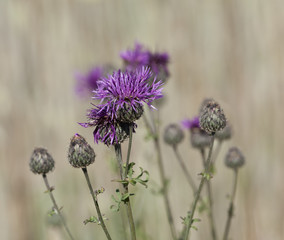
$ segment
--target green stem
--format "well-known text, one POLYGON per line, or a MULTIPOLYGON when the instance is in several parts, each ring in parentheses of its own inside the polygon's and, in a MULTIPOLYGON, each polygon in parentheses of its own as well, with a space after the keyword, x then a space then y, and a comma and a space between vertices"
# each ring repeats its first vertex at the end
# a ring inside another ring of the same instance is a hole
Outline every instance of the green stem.
POLYGON ((57 213, 59 216, 68 235, 70 239, 74 240, 74 239, 65 221, 65 220, 62 215, 59 209, 55 199, 52 192, 52 189, 51 189, 47 179, 46 174, 44 174, 42 175, 48 192, 51 199, 53 203, 54 208, 57 212, 57 213))
MULTIPOLYGON (((211 230, 212 239, 215 240, 217 239, 217 237, 215 223, 213 215, 213 200, 212 193, 211 182, 209 181, 206 182, 207 188, 207 192, 209 203, 209 209, 208 214, 211 230)), ((205 158, 204 149, 201 149, 201 153, 204 165, 204 169, 206 167, 205 164, 205 158)), ((213 164, 212 162, 212 164, 211 167, 213 164)))
POLYGON ((131 150, 132 144, 133 129, 133 125, 131 124, 129 127, 129 141, 128 148, 127 157, 125 169, 124 175, 124 179, 128 178, 127 177, 128 172, 128 168, 130 157, 131 150))
POLYGON ((222 140, 218 140, 217 143, 217 145, 212 157, 212 165, 214 165, 216 161, 218 156, 221 149, 221 148, 223 141, 222 140))
POLYGON ((175 229, 174 225, 172 212, 169 201, 168 193, 167 180, 165 176, 164 168, 162 158, 158 135, 155 136, 158 136, 154 138, 155 148, 157 152, 158 158, 158 164, 162 186, 164 199, 166 210, 168 221, 169 223, 172 236, 173 239, 177 239, 176 229, 175 229))
POLYGON ((108 240, 111 240, 110 234, 109 233, 104 222, 100 209, 98 204, 97 197, 94 192, 89 177, 86 166, 85 168, 82 168, 82 170, 85 176, 88 186, 94 202, 100 223, 100 224, 103 229, 108 240))
POLYGON ((231 198, 230 205, 228 211, 228 215, 226 223, 226 225, 224 233, 223 240, 227 240, 228 238, 229 231, 231 223, 232 218, 234 213, 234 200, 236 192, 237 186, 238 170, 239 169, 235 169, 234 172, 234 181, 232 193, 231 198))
POLYGON ((214 138, 214 133, 213 135, 210 146, 209 151, 208 158, 207 158, 205 170, 199 185, 197 192, 195 196, 195 198, 192 209, 189 213, 189 221, 186 230, 184 240, 186 240, 188 239, 189 231, 192 225, 193 221, 194 214, 197 206, 197 203, 199 199, 201 191, 203 187, 204 183, 206 179, 206 175, 210 174, 210 170, 209 172, 211 161, 212 152, 215 136, 214 138))
MULTIPOLYGON (((128 219, 130 228, 131 238, 132 240, 136 240, 136 237, 135 226, 132 211, 131 207, 130 198, 128 197, 125 201, 126 206, 127 210, 128 219)), ((126 180, 124 179, 123 170, 123 165, 121 149, 121 144, 115 144, 115 151, 117 160, 119 165, 120 171, 121 180, 126 180)), ((124 191, 124 195, 128 193, 128 184, 123 184, 124 191)))
POLYGON ((184 173, 184 175, 185 175, 188 182, 192 189, 194 194, 197 192, 197 188, 192 178, 185 165, 183 160, 182 159, 180 154, 179 153, 176 145, 173 145, 173 149, 177 159, 184 173))

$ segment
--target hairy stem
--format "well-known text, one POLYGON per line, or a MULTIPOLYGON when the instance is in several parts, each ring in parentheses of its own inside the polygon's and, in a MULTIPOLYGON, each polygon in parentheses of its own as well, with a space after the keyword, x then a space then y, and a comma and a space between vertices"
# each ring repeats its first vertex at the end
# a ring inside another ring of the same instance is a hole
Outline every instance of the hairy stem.
POLYGON ((188 214, 189 220, 186 230, 184 240, 186 240, 188 239, 189 231, 192 225, 193 221, 194 214, 196 209, 198 200, 199 200, 200 194, 206 179, 207 179, 207 177, 210 173, 210 168, 212 152, 214 141, 215 138, 213 133, 213 135, 209 150, 208 158, 207 158, 205 170, 203 174, 202 173, 202 178, 199 185, 195 198, 192 209, 188 214))
POLYGON ((229 231, 231 223, 232 218, 234 213, 234 200, 236 192, 237 185, 238 171, 236 168, 234 171, 234 181, 232 193, 229 207, 228 212, 228 214, 225 228, 224 233, 223 240, 227 240, 228 238, 229 231))
MULTIPOLYGON (((210 224, 212 239, 215 240, 217 239, 217 237, 215 223, 213 215, 213 200, 212 193, 211 182, 209 181, 206 182, 207 189, 207 193, 209 202, 209 206, 208 215, 210 224)), ((205 154, 204 149, 201 149, 201 153, 204 165, 204 169, 206 166, 205 161, 205 154)), ((212 164, 213 166, 213 163, 212 164)), ((211 166, 210 167, 211 169, 211 166)))
POLYGON ((100 223, 101 226, 108 240, 111 240, 110 234, 109 233, 104 222, 100 209, 98 204, 97 197, 93 190, 93 188, 91 184, 87 170, 87 168, 82 168, 82 170, 85 176, 87 183, 88 186, 93 199, 94 203, 98 216, 100 223))
MULTIPOLYGON (((131 238, 132 240, 136 240, 136 237, 135 226, 132 211, 131 207, 130 198, 128 197, 125 201, 126 206, 127 210, 127 214, 129 223, 131 238)), ((120 170, 120 172, 121 180, 125 180, 123 172, 123 165, 121 149, 121 145, 119 144, 115 144, 115 150, 116 156, 120 170)), ((123 184, 124 191, 124 195, 128 193, 128 184, 123 184)))
POLYGON ((52 189, 51 189, 47 179, 46 174, 44 174, 42 175, 48 192, 51 199, 53 203, 54 208, 57 212, 57 213, 59 216, 68 235, 70 239, 74 240, 74 239, 65 221, 65 220, 62 215, 59 209, 55 199, 52 192, 52 189))
POLYGON ((129 141, 127 154, 126 167, 125 165, 124 179, 128 178, 127 177, 128 172, 128 168, 130 157, 131 150, 132 144, 133 129, 133 125, 130 125, 129 128, 129 141))

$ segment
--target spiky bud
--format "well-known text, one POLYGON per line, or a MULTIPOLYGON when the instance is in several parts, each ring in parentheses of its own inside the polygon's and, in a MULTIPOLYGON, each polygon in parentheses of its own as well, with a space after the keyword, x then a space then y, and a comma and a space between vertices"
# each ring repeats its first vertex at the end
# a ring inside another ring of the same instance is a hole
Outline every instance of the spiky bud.
POLYGON ((218 103, 213 100, 207 103, 203 108, 200 114, 200 127, 209 134, 214 134, 218 131, 222 130, 226 125, 226 118, 222 109, 218 103))
POLYGON ((225 165, 230 168, 234 169, 238 169, 240 167, 244 165, 245 161, 244 155, 242 153, 237 147, 233 147, 229 149, 225 157, 225 165))
POLYGON ((86 167, 91 164, 95 161, 95 153, 93 149, 92 148, 82 136, 78 134, 75 134, 72 138, 70 144, 68 154, 68 158, 69 162, 73 167, 80 168, 86 167))
POLYGON ((181 128, 178 124, 170 124, 165 128, 164 135, 164 140, 167 144, 172 145, 176 145, 180 143, 183 139, 184 138, 184 134, 181 128))
POLYGON ((192 128, 190 132, 190 139, 192 147, 200 149, 205 149, 203 148, 209 147, 211 142, 212 136, 208 135, 206 132, 199 128, 192 128))
POLYGON ((228 140, 231 138, 232 134, 232 129, 231 125, 227 123, 225 128, 224 128, 221 130, 217 132, 216 131, 215 137, 221 141, 228 140))
POLYGON ((29 165, 32 172, 36 174, 45 174, 53 170, 54 168, 55 163, 52 157, 47 151, 46 149, 42 148, 35 148, 32 154, 29 165))
POLYGON ((139 104, 135 104, 135 108, 129 104, 124 103, 123 106, 124 107, 119 107, 119 108, 116 114, 117 114, 117 120, 124 123, 132 123, 139 119, 142 115, 144 111, 143 110, 143 105, 139 104))

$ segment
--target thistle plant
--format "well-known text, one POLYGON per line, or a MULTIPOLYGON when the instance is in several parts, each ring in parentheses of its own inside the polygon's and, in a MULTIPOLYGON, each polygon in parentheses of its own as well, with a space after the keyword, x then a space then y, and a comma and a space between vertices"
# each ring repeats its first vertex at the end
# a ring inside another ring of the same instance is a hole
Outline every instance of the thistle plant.
POLYGON ((54 168, 55 163, 52 156, 50 155, 46 149, 42 148, 35 148, 30 159, 30 170, 35 174, 41 174, 42 176, 47 189, 47 192, 49 195, 53 204, 53 209, 51 214, 58 214, 63 225, 68 235, 71 240, 75 240, 74 239, 69 229, 63 216, 62 215, 60 210, 57 204, 54 196, 52 192, 55 189, 52 187, 50 187, 46 174, 53 170, 54 168))
POLYGON ((129 168, 130 155, 132 142, 132 134, 136 125, 135 121, 139 119, 143 113, 143 104, 147 104, 150 108, 154 108, 151 104, 154 100, 162 97, 161 90, 162 81, 156 81, 156 78, 150 85, 149 79, 152 75, 149 68, 143 67, 134 71, 129 71, 123 72, 119 70, 98 82, 98 88, 93 92, 95 93, 94 98, 100 100, 101 104, 96 106, 88 112, 88 123, 80 123, 84 127, 96 127, 93 133, 95 142, 101 141, 107 145, 114 145, 116 156, 119 168, 121 181, 123 186, 125 199, 124 200, 127 210, 130 228, 131 236, 132 239, 136 239, 135 227, 130 200, 130 196, 128 187, 129 183, 127 179, 129 168), (123 163, 121 149, 121 143, 129 137, 129 142, 127 158, 125 168, 123 163))

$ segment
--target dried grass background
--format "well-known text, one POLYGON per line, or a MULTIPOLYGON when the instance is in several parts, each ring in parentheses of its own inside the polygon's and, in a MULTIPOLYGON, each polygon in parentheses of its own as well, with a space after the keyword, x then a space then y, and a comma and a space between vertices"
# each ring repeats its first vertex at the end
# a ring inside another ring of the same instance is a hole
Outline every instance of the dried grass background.
MULTIPOLYGON (((284 239, 284 189, 283 185, 284 97, 284 2, 279 0, 210 0, 162 0, 156 1, 110 0, 0 0, 0 194, 0 238, 10 240, 64 239, 65 235, 46 224, 46 214, 51 205, 40 176, 35 176, 29 171, 28 162, 34 146, 43 146, 49 149, 56 162, 56 170, 49 175, 50 184, 55 186, 54 193, 70 225, 78 239, 105 239, 100 228, 91 224, 84 226, 81 221, 95 213, 82 172, 69 166, 66 155, 70 138, 77 131, 93 143, 91 129, 84 129, 76 123, 85 120, 85 113, 90 101, 80 99, 74 95, 74 73, 102 63, 113 63, 117 68, 121 66, 120 51, 132 46, 136 40, 153 50, 169 52, 171 58, 170 69, 171 77, 165 87, 167 102, 160 110, 161 131, 166 124, 195 116, 204 97, 212 97, 221 103, 234 128, 234 138, 223 145, 217 165, 217 174, 212 180, 214 196, 214 209, 219 235, 223 232, 228 204, 226 195, 230 192, 233 174, 223 166, 223 157, 228 147, 235 145, 241 148, 246 157, 246 166, 241 170, 236 202, 236 213, 232 223, 231 235, 233 239, 265 240, 269 239, 278 240, 284 239)), ((154 196, 149 189, 139 188, 134 199, 134 216, 139 226, 138 232, 145 231, 153 239, 171 239, 161 196, 154 196)), ((113 151, 101 144, 94 146, 97 156, 96 163, 89 168, 95 188, 105 186, 106 192, 99 197, 103 211, 110 219, 107 223, 114 239, 123 239, 120 215, 109 211, 110 197, 117 185, 109 181, 116 176, 110 169, 110 161, 114 156, 113 151)), ((167 176, 171 179, 170 186, 170 200, 173 207, 176 227, 181 230, 181 220, 192 201, 192 195, 171 150, 163 144, 163 150, 167 176)), ((138 165, 150 170, 152 182, 159 183, 154 150, 151 143, 144 141, 146 131, 141 120, 134 142, 133 156, 138 165)), ((197 183, 201 165, 198 152, 190 148, 187 139, 180 148, 187 161, 189 171, 194 175, 197 183)), ((202 223, 198 223, 199 231, 192 234, 192 239, 210 239, 206 214, 201 214, 202 223)))

